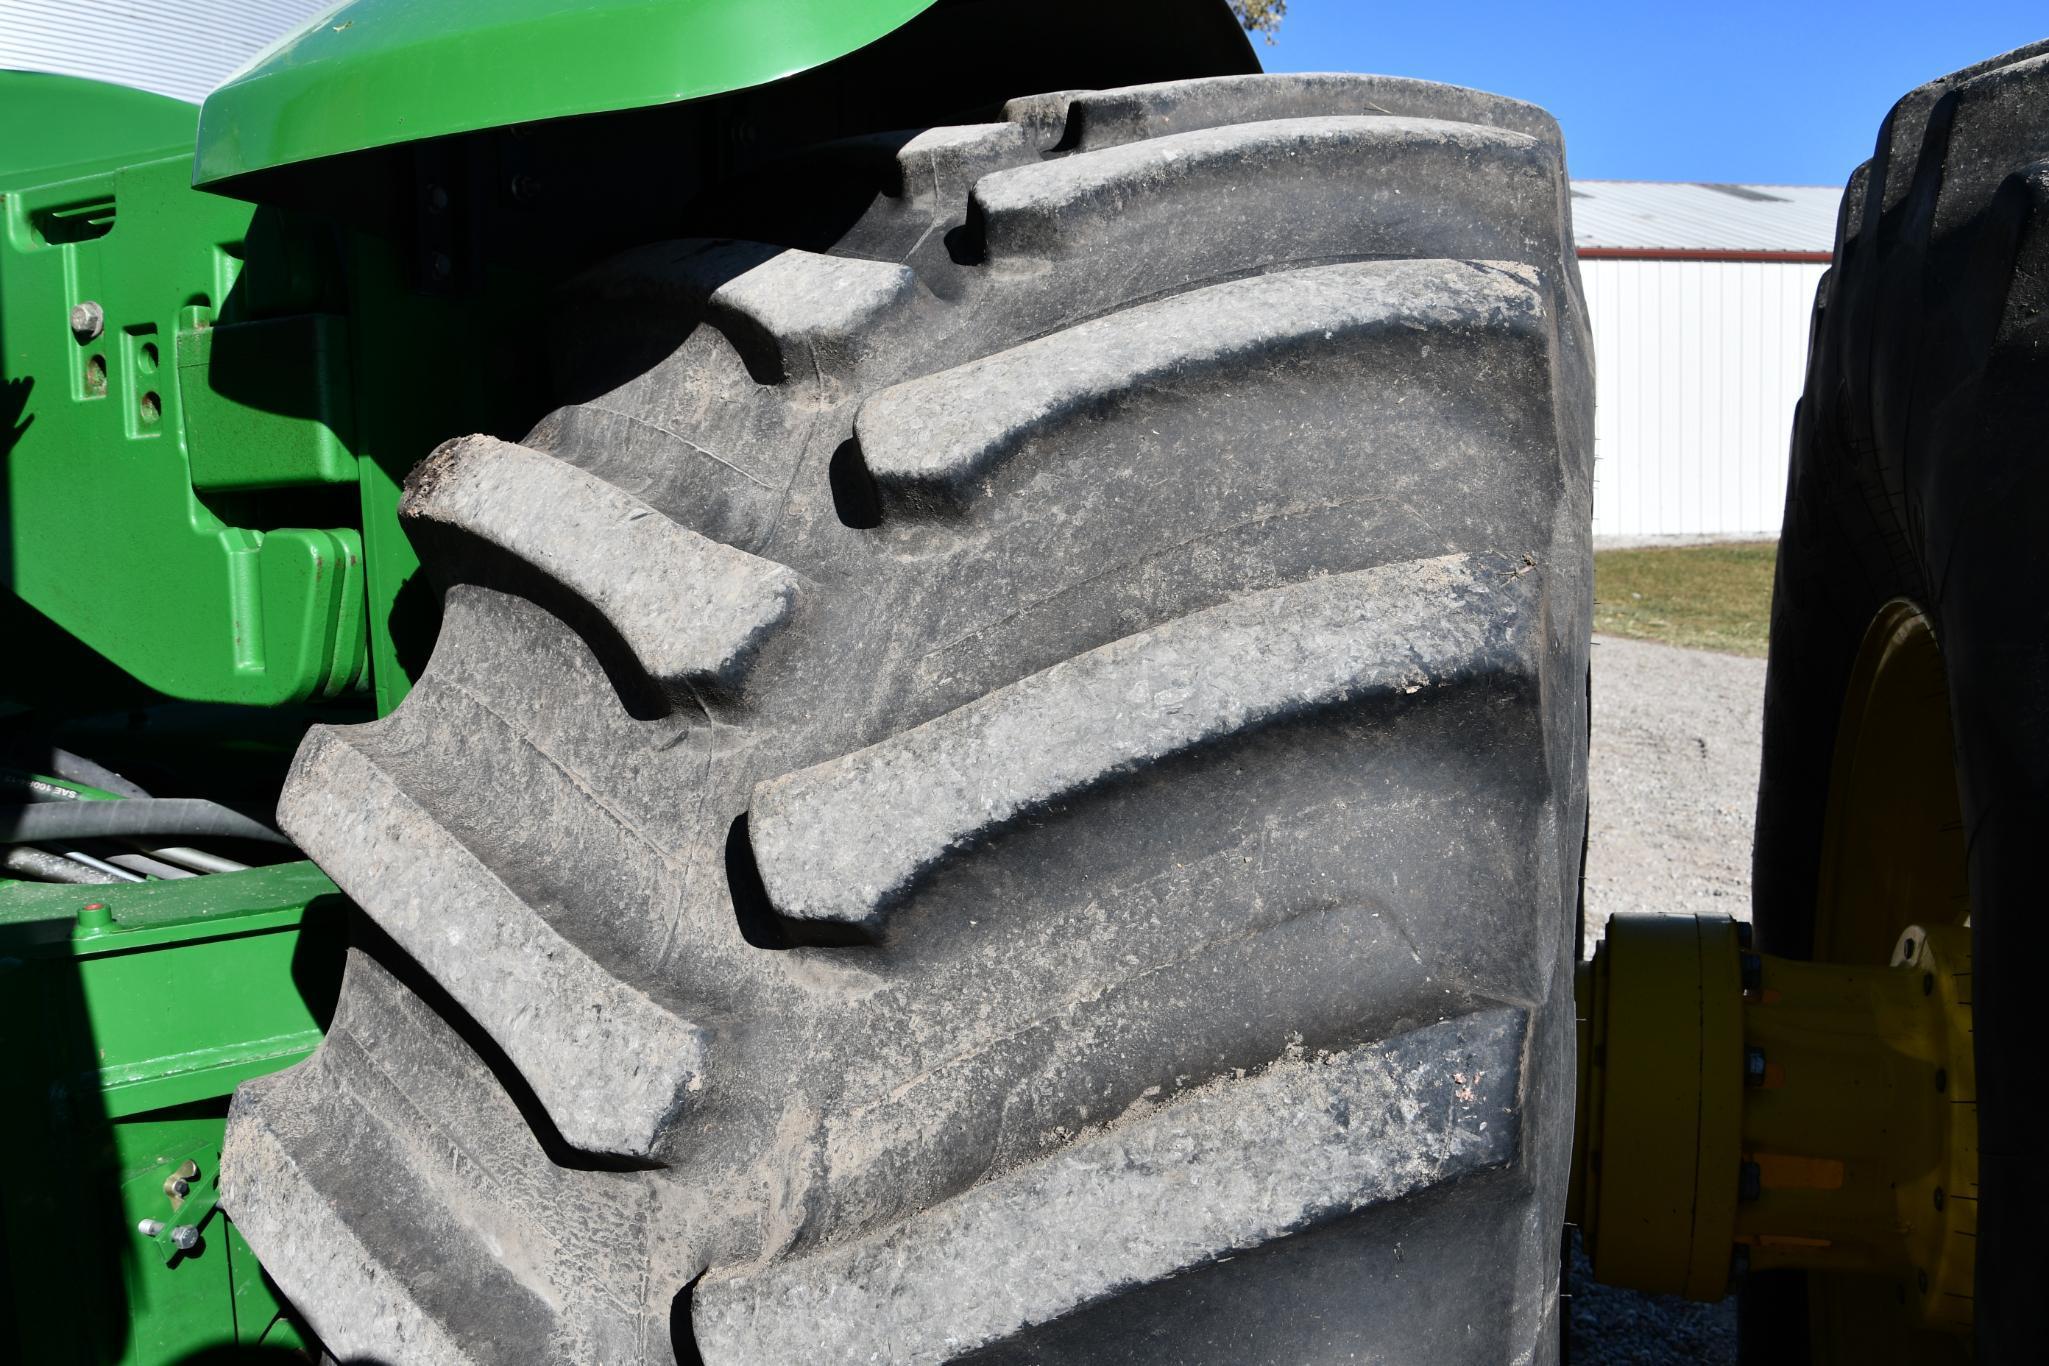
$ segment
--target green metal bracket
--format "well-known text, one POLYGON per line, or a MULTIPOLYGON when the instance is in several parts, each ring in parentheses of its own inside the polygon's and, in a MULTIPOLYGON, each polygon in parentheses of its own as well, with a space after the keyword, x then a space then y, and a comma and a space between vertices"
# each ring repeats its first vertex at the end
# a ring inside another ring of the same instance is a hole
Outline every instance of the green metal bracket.
POLYGON ((221 1342, 297 1344, 297 1334, 238 1234, 218 1210, 218 1161, 228 1097, 239 1082, 299 1061, 317 1044, 338 989, 343 902, 333 884, 308 862, 186 879, 89 887, 0 883, 0 1037, 37 1044, 14 1050, 0 1081, 0 1162, 16 1179, 0 1185, 0 1342, 9 1341, 8 1312, 23 1361, 166 1364, 221 1342))
POLYGON ((197 878, 85 887, 23 883, 9 885, 0 904, 0 982, 34 962, 63 961, 93 1026, 94 1068, 64 1085, 97 1091, 110 1119, 228 1094, 242 1080, 267 1074, 305 1055, 318 1042, 321 1024, 293 985, 292 958, 301 951, 297 931, 309 907, 326 898, 339 905, 339 891, 314 865, 304 862, 197 878), (267 988, 269 999, 250 998, 267 988))
MULTIPOLYGON (((268 705, 336 695, 363 684, 366 666, 360 507, 351 496, 330 509, 337 526, 295 525, 306 509, 249 490, 356 482, 350 440, 347 333, 341 319, 316 313, 256 320, 241 303, 241 258, 253 215, 247 206, 191 193, 182 155, 46 182, 0 181, 0 577, 29 606, 151 688, 175 698, 268 705)), ((26 109, 21 90, 62 92, 66 108, 91 106, 89 82, 44 86, 42 79, 0 72, 0 108, 26 109)), ((135 92, 98 86, 115 109, 130 107, 135 92)))
POLYGON ((181 311, 176 344, 178 379, 193 486, 199 490, 246 490, 357 482, 358 466, 352 447, 347 320, 337 315, 309 314, 216 326, 207 309, 195 306, 181 311), (242 397, 219 383, 223 374, 234 376, 242 397))

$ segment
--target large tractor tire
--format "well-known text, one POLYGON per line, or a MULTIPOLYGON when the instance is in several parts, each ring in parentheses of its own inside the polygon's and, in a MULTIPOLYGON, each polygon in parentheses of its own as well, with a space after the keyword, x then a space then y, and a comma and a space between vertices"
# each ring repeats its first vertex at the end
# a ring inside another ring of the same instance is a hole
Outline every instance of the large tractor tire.
POLYGON ((283 825, 368 913, 330 1036, 311 1060, 237 1094, 223 1172, 226 1205, 268 1269, 337 1354, 407 1361, 999 1362, 1551 1361, 1557 1352, 1557 1246, 1572 1135, 1573 933, 1585 799, 1591 382, 1560 142, 1548 116, 1516 102, 1398 79, 1229 77, 1011 100, 998 121, 824 144, 718 206, 718 239, 638 249, 578 283, 561 330, 569 403, 523 441, 455 440, 413 473, 402 509, 445 596, 433 661, 394 715, 307 739, 280 808, 283 825))
POLYGON ((2049 946, 2049 919, 2042 916, 2038 848, 2049 819, 2049 609, 2037 585, 2049 523, 2049 465, 2037 451, 2049 419, 2049 43, 1989 60, 1911 92, 1896 105, 1845 196, 1834 266, 1818 292, 1806 392, 1799 408, 1773 608, 1755 864, 1758 941, 1770 953, 1841 963, 1883 963, 1908 925, 1970 924, 1976 1087, 1945 1089, 1947 1103, 1977 1108, 1978 1186, 1937 1197, 1976 1203, 1976 1221, 1952 1221, 1976 1249, 1975 1291, 1945 1290, 1931 1266, 1902 1281, 1823 1273, 1758 1276, 1744 1295, 1743 1351, 1750 1362, 1969 1361, 1972 1324, 1980 1363, 2040 1360, 2040 1231, 2049 1203, 2036 1122, 2046 1069, 2040 1002, 2029 976, 2049 946), (1948 1317, 1965 1332, 1921 1332, 1915 1324, 1948 1317), (1959 1302, 1926 1310, 1921 1299, 1938 1292, 1959 1302))

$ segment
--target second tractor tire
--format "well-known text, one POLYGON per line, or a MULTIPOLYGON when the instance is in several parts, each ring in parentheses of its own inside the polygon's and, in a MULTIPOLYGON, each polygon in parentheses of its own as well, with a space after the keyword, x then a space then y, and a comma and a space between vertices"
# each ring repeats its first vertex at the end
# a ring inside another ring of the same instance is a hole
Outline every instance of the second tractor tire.
MULTIPOLYGON (((2032 969, 2046 950, 2036 853, 2049 809, 2049 732, 2042 680, 2049 677, 2049 610, 2035 580, 2049 520, 2049 470, 2036 451, 2049 417, 2049 44, 2035 44, 1914 89, 1897 103, 1846 191, 1833 266, 1818 293, 1805 394, 1798 411, 1773 604, 1754 880, 1758 942, 1772 954, 1879 965, 1906 926, 1969 922, 1976 1093, 1942 1098, 1978 1108, 1979 1188, 1948 1195, 1975 1204, 1976 1290, 1962 1310, 1982 1364, 2041 1358, 2039 1217, 2049 1210, 2034 1109, 2044 1081, 2044 1031, 2032 969), (1891 659, 1895 682, 1873 681, 1879 660, 1891 659)), ((1970 1335, 1920 1330, 1931 1278, 1900 1281, 1777 1273, 1756 1278, 1743 1298, 1743 1358, 1755 1363, 1971 1360, 1970 1335)))

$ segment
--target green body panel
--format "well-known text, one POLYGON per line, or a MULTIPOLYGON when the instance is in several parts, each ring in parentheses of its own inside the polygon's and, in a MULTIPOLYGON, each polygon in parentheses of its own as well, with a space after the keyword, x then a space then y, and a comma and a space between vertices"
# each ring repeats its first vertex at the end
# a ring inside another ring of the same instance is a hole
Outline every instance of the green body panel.
POLYGON ((140 161, 187 152, 192 145, 198 115, 190 104, 146 92, 63 75, 23 72, 0 72, 0 148, 0 187, 63 180, 140 161))
POLYGON ((238 873, 107 887, 0 884, 0 1037, 10 1041, 10 1064, 0 1079, 0 1162, 18 1177, 0 1190, 1 1342, 12 1340, 22 1361, 165 1364, 221 1343, 295 1345, 298 1337, 248 1249, 214 1204, 227 1099, 236 1084, 303 1058, 318 1041, 338 989, 343 903, 333 884, 309 863, 296 863, 238 873), (197 1167, 185 1195, 174 1198, 165 1185, 187 1160, 197 1167), (197 1247, 181 1253, 170 1230, 189 1223, 201 1233, 197 1247), (147 1218, 164 1226, 151 1235, 137 1228, 147 1218))
POLYGON ((263 170, 376 147, 540 120, 666 104, 760 85, 843 56, 881 37, 929 7, 933 0, 585 0, 447 0, 431 6, 413 0, 355 0, 301 29, 214 92, 204 104, 192 181, 207 186, 263 170))
MULTIPOLYGON (((238 280, 253 213, 247 206, 191 192, 182 154, 48 181, 32 168, 0 178, 0 538, 0 580, 34 610, 156 692, 175 698, 270 705, 341 693, 360 682, 366 664, 360 514, 350 499, 333 509, 331 526, 293 525, 302 507, 208 504, 200 490, 358 479, 356 464, 328 426, 347 393, 315 375, 325 353, 342 360, 333 328, 299 326, 297 353, 228 335, 210 345, 186 335, 243 311, 238 280), (96 336, 75 329, 73 310, 89 303, 101 312, 96 336), (189 419, 201 440, 197 471, 189 419)), ((0 101, 28 126, 91 106, 96 93, 116 112, 131 107, 134 91, 0 72, 0 101), (59 107, 32 118, 32 96, 56 93, 59 107)))

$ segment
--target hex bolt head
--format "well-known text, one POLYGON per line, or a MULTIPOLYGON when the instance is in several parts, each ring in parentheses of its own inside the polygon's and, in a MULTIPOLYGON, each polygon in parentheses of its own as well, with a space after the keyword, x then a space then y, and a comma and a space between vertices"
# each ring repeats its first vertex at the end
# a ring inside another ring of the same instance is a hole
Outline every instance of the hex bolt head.
POLYGON ((1750 1047, 1745 1049, 1744 1066, 1744 1084, 1749 1087, 1760 1087, 1764 1084, 1767 1074, 1767 1058, 1763 1049, 1756 1047, 1750 1047))
POLYGON ((105 321, 104 310, 98 302, 87 300, 73 306, 69 314, 69 325, 75 339, 82 344, 96 339, 102 335, 105 321))
POLYGON ((175 1247, 182 1252, 191 1250, 198 1245, 200 1238, 198 1227, 191 1225, 182 1225, 172 1228, 170 1237, 175 1247))
POLYGON ((145 1218, 138 1221, 136 1227, 138 1232, 144 1236, 154 1238, 163 1231, 164 1225, 162 1221, 152 1218, 145 1218))

